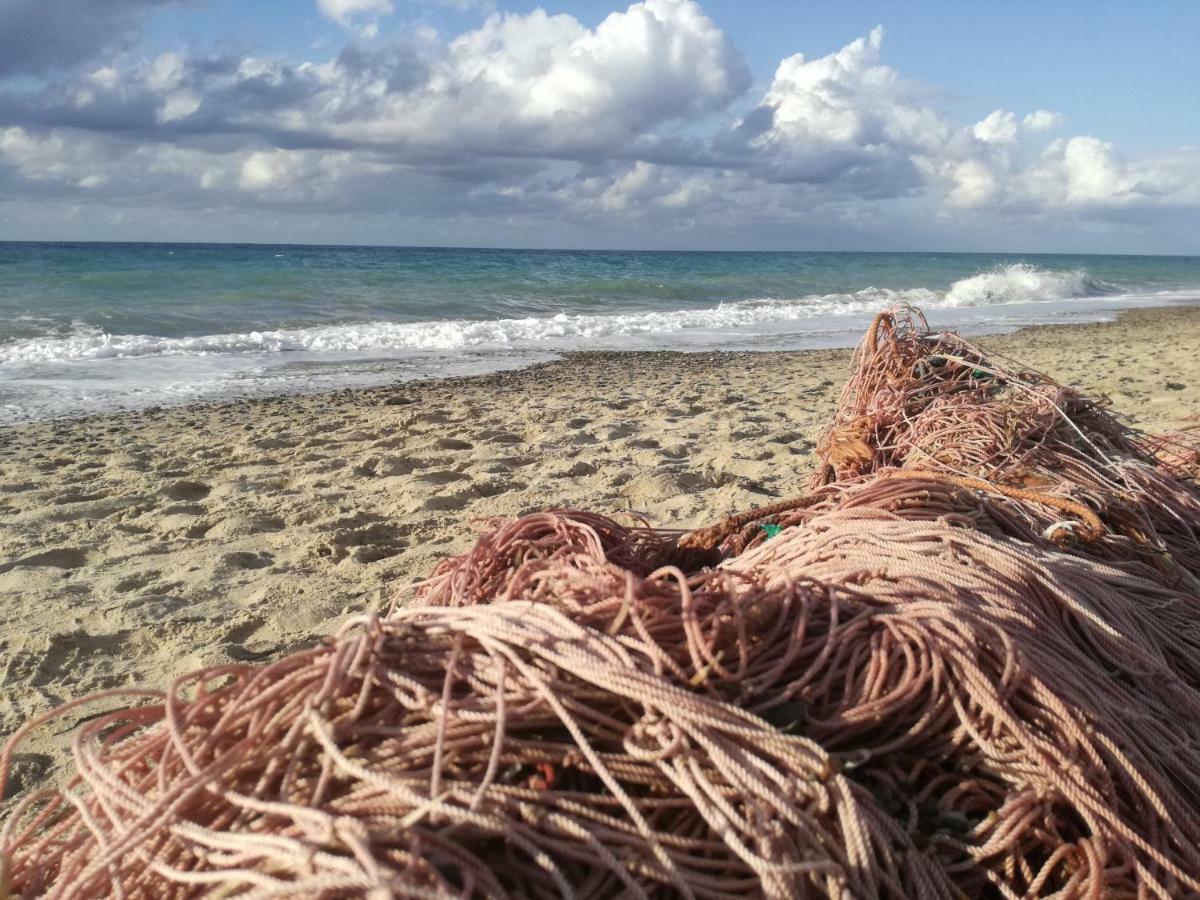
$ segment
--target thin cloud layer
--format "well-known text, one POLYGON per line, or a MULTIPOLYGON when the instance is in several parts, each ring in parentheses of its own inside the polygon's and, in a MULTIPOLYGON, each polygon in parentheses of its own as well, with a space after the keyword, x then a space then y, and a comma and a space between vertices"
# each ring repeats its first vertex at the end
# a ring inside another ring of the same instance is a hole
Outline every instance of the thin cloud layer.
MULTIPOLYGON (((317 0, 320 13, 352 30, 344 47, 330 58, 306 61, 177 50, 148 58, 110 51, 87 66, 70 32, 9 57, 0 52, 0 77, 0 196, 11 202, 39 198, 103 208, 308 211, 442 217, 470 215, 536 227, 562 221, 648 228, 769 228, 805 221, 851 233, 863 223, 919 216, 942 222, 971 222, 988 215, 1014 221, 1152 221, 1155 209, 1187 214, 1200 210, 1200 150, 1188 146, 1133 160, 1095 136, 1064 136, 1059 112, 996 110, 977 122, 955 122, 942 106, 938 90, 907 79, 884 61, 884 30, 879 27, 825 57, 786 57, 754 101, 747 62, 716 23, 692 0, 645 0, 613 13, 591 29, 566 13, 491 14, 477 27, 445 40, 428 29, 409 29, 396 38, 373 38, 379 22, 395 11, 391 0, 317 0), (45 74, 6 83, 2 76, 45 74)), ((112 47, 130 42, 140 17, 163 3, 125 1, 78 11, 112 47)), ((54 2, 9 4, 0 20, 51 22, 67 5, 54 2)))
POLYGON ((339 24, 346 25, 354 18, 359 16, 374 17, 389 15, 394 12, 394 6, 391 0, 318 0, 318 7, 323 14, 339 24))

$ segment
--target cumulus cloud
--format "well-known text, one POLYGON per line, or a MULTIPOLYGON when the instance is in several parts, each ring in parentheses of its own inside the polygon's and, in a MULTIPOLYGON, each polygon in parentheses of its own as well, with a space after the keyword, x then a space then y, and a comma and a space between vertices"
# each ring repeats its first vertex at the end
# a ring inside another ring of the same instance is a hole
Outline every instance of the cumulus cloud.
POLYGON ((112 148, 103 139, 67 133, 38 134, 20 127, 0 127, 0 158, 24 179, 45 187, 63 188, 73 186, 83 186, 84 181, 90 181, 93 186, 103 177, 101 170, 107 167, 113 158, 112 148))
POLYGON ((827 183, 840 180, 862 192, 878 196, 905 193, 919 180, 912 159, 914 153, 934 150, 948 139, 951 129, 927 98, 929 93, 880 61, 884 30, 877 28, 830 55, 810 60, 800 53, 784 59, 779 65, 770 86, 760 103, 736 122, 732 131, 718 140, 719 148, 774 181, 827 183))
POLYGON ((169 93, 165 98, 157 114, 158 120, 164 123, 172 122, 189 117, 197 111, 202 103, 201 98, 192 92, 187 90, 169 93))
POLYGON ((169 184, 178 185, 178 178, 198 168, 198 151, 166 145, 155 144, 131 148, 119 139, 65 130, 41 132, 17 126, 0 127, 0 161, 39 193, 69 193, 73 187, 96 188, 106 185, 115 191, 141 195, 156 175, 168 176, 169 184))
POLYGON ((178 86, 184 75, 184 58, 178 53, 163 53, 154 60, 145 72, 144 79, 147 86, 153 91, 166 91, 178 86))
POLYGON ((670 127, 721 110, 750 84, 746 64, 725 35, 692 0, 646 0, 609 16, 591 30, 570 16, 535 11, 527 15, 497 14, 446 44, 417 34, 405 42, 369 49, 351 44, 332 60, 294 64, 279 60, 185 57, 169 52, 134 70, 88 76, 20 100, 0 98, 0 117, 24 124, 90 127, 102 119, 128 129, 152 130, 156 124, 213 132, 249 134, 288 147, 352 146, 428 155, 579 158, 626 153, 635 141, 661 138, 670 127))
POLYGON ((1160 157, 1134 162, 1121 158, 1112 144, 1090 136, 1079 136, 1053 141, 1029 170, 1018 174, 1014 188, 1024 198, 1040 207, 1109 208, 1155 205, 1200 205, 1200 148, 1184 148, 1160 157))
MULTIPOLYGON (((884 60, 884 33, 881 27, 822 57, 797 53, 782 60, 760 95, 747 96, 751 80, 744 60, 718 25, 692 0, 641 0, 589 27, 570 15, 496 13, 448 40, 425 28, 368 41, 351 35, 339 53, 313 61, 176 50, 152 56, 111 56, 35 85, 0 91, 0 186, 8 195, 73 195, 92 203, 149 203, 210 208, 404 209, 541 221, 636 222, 645 227, 692 227, 708 221, 727 227, 822 221, 850 230, 902 214, 957 221, 994 210, 1009 216, 1109 216, 1164 209, 1200 209, 1200 151, 1190 147, 1131 160, 1097 137, 1047 134, 1063 127, 1062 115, 1040 108, 1023 116, 1002 107, 971 123, 954 120, 936 89, 907 79, 884 60)), ((318 0, 321 13, 359 34, 393 9, 391 0, 318 0)))
POLYGON ((1005 110, 996 110, 984 119, 974 125, 972 129, 973 136, 978 140, 986 144, 1002 145, 1015 143, 1018 137, 1018 125, 1015 114, 1005 110))
MULTIPOLYGON (((588 29, 570 15, 550 15, 539 9, 527 15, 495 14, 480 27, 455 38, 435 61, 421 90, 387 95, 361 115, 348 116, 329 130, 338 138, 373 143, 398 143, 486 153, 556 156, 619 151, 623 144, 664 124, 719 110, 750 83, 745 63, 724 34, 692 0, 646 0, 605 18, 595 29, 588 29)), ((362 85, 346 73, 326 72, 326 102, 345 108, 351 92, 362 97, 362 85)))
POLYGON ((1060 113, 1039 109, 1026 115, 1022 121, 1023 126, 1031 132, 1038 132, 1054 130, 1061 127, 1063 123, 1063 117, 1060 113))
MULTIPOLYGON (((1137 161, 1125 159, 1111 143, 1086 134, 1053 140, 1027 164, 1013 151, 1023 138, 1011 113, 994 113, 971 129, 976 142, 951 144, 941 156, 918 157, 917 162, 934 190, 941 186, 947 206, 960 209, 996 209, 1032 213, 1056 211, 1105 214, 1117 210, 1200 207, 1200 148, 1184 148, 1137 161)), ((1021 123, 1024 133, 1044 131, 1045 119, 1035 119, 1031 126, 1028 115, 1021 123)))
POLYGON ((575 210, 586 212, 619 212, 641 217, 656 210, 676 215, 694 215, 722 200, 720 190, 728 180, 712 173, 637 161, 630 166, 618 167, 615 171, 570 180, 555 189, 555 197, 575 210))

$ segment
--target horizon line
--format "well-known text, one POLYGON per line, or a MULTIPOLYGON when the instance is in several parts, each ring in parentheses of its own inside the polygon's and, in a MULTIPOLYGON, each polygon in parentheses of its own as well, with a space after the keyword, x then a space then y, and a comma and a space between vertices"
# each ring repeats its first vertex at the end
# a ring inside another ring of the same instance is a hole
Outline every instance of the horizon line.
POLYGON ((1079 256, 1176 258, 1191 259, 1200 258, 1200 253, 1100 252, 1088 251, 1034 250, 896 250, 766 249, 729 248, 725 249, 606 248, 602 247, 516 247, 471 245, 329 243, 248 241, 166 240, 0 239, 0 244, 121 245, 203 246, 216 247, 284 247, 322 249, 454 250, 463 251, 559 253, 643 253, 652 254, 691 253, 801 254, 956 255, 1029 256, 1079 256))

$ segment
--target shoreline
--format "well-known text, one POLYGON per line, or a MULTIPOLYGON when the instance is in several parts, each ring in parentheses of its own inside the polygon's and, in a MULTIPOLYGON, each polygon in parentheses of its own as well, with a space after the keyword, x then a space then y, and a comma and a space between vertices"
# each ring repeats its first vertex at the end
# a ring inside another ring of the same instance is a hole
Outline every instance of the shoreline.
MULTIPOLYGON (((848 375, 850 349, 788 351, 590 351, 515 371, 318 393, 235 400, 0 426, 0 599, 10 625, 0 637, 0 736, 7 736, 24 720, 69 698, 105 688, 143 683, 156 686, 199 665, 272 659, 328 634, 345 615, 377 606, 401 584, 428 573, 438 558, 466 550, 474 540, 473 518, 516 515, 550 506, 571 505, 614 516, 639 513, 661 528, 693 527, 801 490, 813 465, 813 449, 848 375)), ((1108 394, 1115 408, 1151 431, 1187 424, 1200 416, 1200 305, 1127 310, 1111 322, 1033 326, 976 340, 990 351, 1019 360, 1091 395, 1108 394)), ((20 782, 27 785, 48 774, 60 750, 66 719, 24 745, 20 782)))
MULTIPOLYGON (((831 353, 851 353, 855 344, 786 349, 689 350, 683 349, 621 350, 545 350, 555 358, 462 375, 422 376, 382 383, 268 393, 248 393, 189 400, 175 403, 107 409, 74 414, 61 414, 20 421, 0 421, 0 437, 9 432, 29 428, 82 424, 87 422, 132 419, 234 406, 248 406, 311 399, 375 395, 380 392, 423 391, 437 385, 486 386, 491 379, 597 360, 665 360, 697 356, 721 359, 739 356, 755 357, 761 355, 784 357, 831 353)), ((1192 299, 1167 301, 1159 306, 1135 306, 1110 310, 1108 319, 1044 323, 1004 327, 1000 330, 963 330, 963 334, 971 340, 1000 341, 1020 335, 1115 325, 1122 319, 1143 314, 1170 316, 1176 311, 1200 308, 1200 295, 1192 299)), ((941 310, 934 309, 929 314, 936 329, 941 310)))

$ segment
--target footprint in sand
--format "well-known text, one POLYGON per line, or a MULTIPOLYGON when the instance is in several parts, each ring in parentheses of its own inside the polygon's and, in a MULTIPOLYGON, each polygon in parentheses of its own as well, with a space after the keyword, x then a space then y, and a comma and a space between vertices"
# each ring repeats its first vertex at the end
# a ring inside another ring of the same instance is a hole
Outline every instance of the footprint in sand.
POLYGON ((374 477, 391 477, 401 475, 406 475, 430 465, 431 461, 414 458, 401 455, 390 455, 378 454, 368 456, 361 460, 354 470, 355 474, 374 477))
POLYGON ((53 684, 68 676, 75 677, 80 666, 88 661, 119 656, 131 633, 127 630, 106 634, 94 634, 80 630, 75 632, 53 634, 50 639, 49 649, 41 656, 31 683, 36 686, 45 686, 53 684))
POLYGON ((338 562, 349 559, 361 563, 370 563, 398 555, 408 547, 407 534, 411 531, 411 526, 380 522, 362 527, 336 529, 317 550, 317 555, 338 562))
POLYGON ((179 501, 197 501, 205 498, 211 493, 211 487, 203 482, 184 480, 180 480, 167 485, 162 491, 168 498, 179 501))
POLYGON ((222 568, 244 570, 254 570, 268 567, 274 563, 273 555, 266 552, 235 551, 222 554, 217 567, 222 568))
POLYGON ((68 570, 74 569, 84 566, 88 560, 87 552, 77 548, 59 548, 38 553, 13 561, 0 564, 0 575, 18 567, 50 567, 68 570))
POLYGON ((324 473, 338 471, 345 468, 349 465, 348 461, 339 457, 320 459, 312 468, 313 472, 324 473))
POLYGON ((114 585, 114 590, 119 593, 125 593, 139 590, 147 586, 157 580, 162 574, 160 570, 150 570, 133 574, 122 579, 114 585))
POLYGON ((282 519, 272 516, 249 516, 247 517, 231 517, 222 520, 205 528, 202 536, 210 539, 231 540, 258 534, 277 532, 284 528, 285 524, 282 519))
POLYGON ((107 494, 103 492, 93 492, 89 493, 76 491, 70 491, 52 499, 52 503, 56 505, 67 505, 88 502, 105 498, 107 494))
POLYGON ((603 435, 605 441, 609 441, 621 439, 628 437, 636 433, 636 429, 632 426, 627 424, 621 424, 608 428, 603 435))
POLYGON ((0 484, 0 493, 11 494, 21 493, 31 491, 37 489, 39 485, 33 482, 23 482, 19 483, 12 483, 0 484))
POLYGON ((465 480, 469 480, 470 476, 463 473, 448 470, 436 471, 428 472, 417 475, 414 480, 419 483, 435 485, 444 485, 465 480))
POLYGON ((7 800, 23 793, 27 788, 44 783, 47 776, 53 769, 54 763, 50 756, 40 753, 18 753, 12 757, 6 789, 0 800, 7 800))
POLYGON ((540 461, 534 457, 502 457, 486 461, 471 468, 475 472, 486 475, 505 476, 510 474, 512 470, 525 467, 540 461))
POLYGON ((296 439, 286 438, 277 436, 273 437, 262 438, 251 442, 251 446, 261 450, 266 449, 290 449, 296 447, 300 442, 296 439))
POLYGON ((509 457, 498 457, 491 462, 510 468, 520 468, 531 465, 541 460, 536 456, 513 456, 509 457))
POLYGON ((513 433, 501 430, 487 430, 474 435, 475 440, 491 444, 512 444, 523 443, 524 439, 520 436, 513 433))
POLYGON ((430 412, 423 412, 413 416, 411 422, 416 423, 433 425, 444 424, 451 422, 451 417, 445 413, 441 412, 432 411, 430 412))
POLYGON ((491 497, 512 491, 523 490, 527 485, 520 482, 503 479, 489 479, 491 480, 475 481, 471 486, 473 491, 481 497, 491 497))
POLYGON ((420 508, 427 511, 448 512, 461 510, 470 502, 473 496, 470 492, 459 492, 457 493, 444 493, 428 498, 421 502, 420 508))
POLYGON ((788 430, 777 433, 767 438, 768 443, 792 444, 797 441, 801 441, 805 444, 812 446, 812 442, 808 441, 804 433, 800 431, 788 430))
POLYGON ((597 471, 596 466, 580 460, 581 461, 565 461, 550 466, 546 473, 552 478, 579 477, 591 475, 597 471))
POLYGON ((279 648, 279 644, 268 640, 251 641, 252 637, 261 630, 267 623, 264 618, 252 617, 247 620, 236 624, 225 633, 223 650, 229 658, 239 662, 253 662, 273 656, 279 648))

